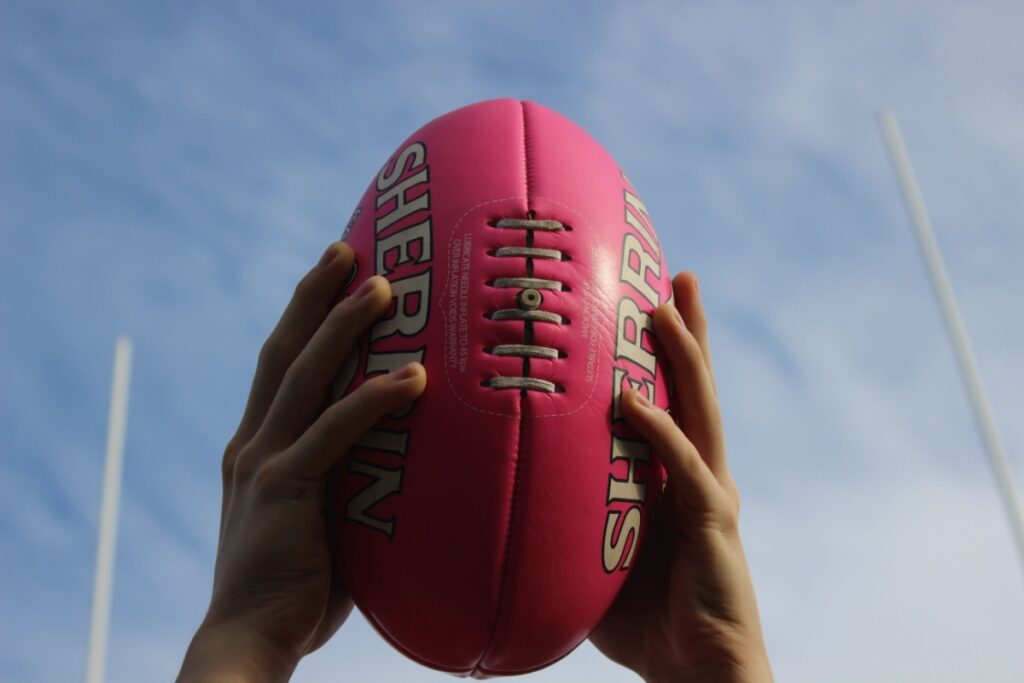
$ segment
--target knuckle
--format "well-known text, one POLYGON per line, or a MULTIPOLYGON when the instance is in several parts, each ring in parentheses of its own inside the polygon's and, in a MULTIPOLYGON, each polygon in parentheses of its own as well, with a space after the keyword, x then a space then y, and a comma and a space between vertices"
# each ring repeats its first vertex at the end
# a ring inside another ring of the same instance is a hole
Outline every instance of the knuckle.
POLYGON ((315 387, 319 387, 323 378, 321 370, 314 363, 298 361, 291 365, 283 375, 281 380, 279 393, 286 396, 303 395, 308 395, 315 387))
POLYGON ((694 358, 703 358, 703 353, 699 343, 692 331, 688 330, 681 333, 681 345, 687 356, 694 358))
POLYGON ((226 456, 222 459, 221 468, 221 477, 223 483, 228 484, 232 482, 234 477, 235 462, 235 458, 226 456))
POLYGON ((650 413, 655 435, 662 440, 670 439, 676 431, 681 431, 678 426, 674 418, 668 411, 662 410, 655 410, 650 413))
POLYGON ((396 389, 401 386, 393 381, 390 373, 385 373, 372 378, 366 385, 370 397, 378 402, 385 401, 396 394, 396 389))
POLYGON ((290 335, 274 333, 265 343, 260 352, 258 363, 258 368, 275 373, 283 373, 292 363, 298 354, 299 346, 298 341, 290 335))
POLYGON ((678 425, 674 413, 669 409, 662 409, 655 406, 652 401, 652 405, 656 409, 652 411, 659 425, 667 429, 678 430, 678 425))
POLYGON ((358 304, 353 303, 350 298, 335 304, 328 310, 321 324, 323 331, 330 337, 332 345, 338 348, 346 349, 349 345, 354 344, 359 333, 363 331, 369 322, 358 304))
POLYGON ((252 475, 251 486, 258 495, 269 497, 275 497, 281 488, 282 476, 281 469, 273 458, 261 463, 254 471, 252 475))
POLYGON ((323 500, 324 481, 319 478, 305 478, 297 477, 291 473, 287 462, 289 453, 282 452, 262 463, 254 473, 251 489, 257 499, 265 501, 279 501, 283 499, 296 500, 323 500))
POLYGON ((303 359, 299 358, 295 358, 282 372, 279 392, 286 392, 289 388, 294 386, 302 381, 307 373, 304 366, 303 359))
POLYGON ((320 294, 317 279, 315 276, 315 272, 311 272, 302 278, 295 286, 293 296, 293 300, 299 303, 306 303, 316 301, 320 294))
POLYGON ((279 364, 285 356, 284 346, 278 335, 272 334, 264 343, 259 352, 258 359, 258 365, 261 367, 269 367, 279 364))
POLYGON ((392 397, 392 384, 385 373, 369 379, 360 386, 352 395, 355 402, 368 412, 378 412, 388 409, 393 402, 392 397))
POLYGON ((252 447, 244 447, 236 455, 233 462, 230 475, 235 482, 242 483, 249 482, 258 468, 261 459, 258 453, 252 447))
POLYGON ((351 297, 334 306, 328 313, 325 320, 325 324, 330 326, 347 337, 350 336, 350 331, 353 326, 353 323, 359 320, 359 307, 351 302, 351 297))
POLYGON ((730 478, 725 487, 727 495, 728 495, 733 512, 738 521, 740 515, 741 505, 741 500, 738 489, 735 482, 730 478))
POLYGON ((239 455, 244 445, 240 443, 236 435, 229 440, 222 457, 221 464, 221 470, 223 481, 228 482, 233 478, 235 465, 239 455))
POLYGON ((699 311, 695 311, 690 326, 695 337, 706 345, 707 333, 707 323, 705 315, 699 311))

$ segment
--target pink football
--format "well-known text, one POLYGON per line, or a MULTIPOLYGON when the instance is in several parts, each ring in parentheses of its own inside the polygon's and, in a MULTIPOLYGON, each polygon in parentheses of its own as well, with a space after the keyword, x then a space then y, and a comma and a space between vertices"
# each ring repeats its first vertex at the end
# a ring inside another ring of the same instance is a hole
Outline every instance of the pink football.
POLYGON ((663 489, 664 471, 621 416, 618 397, 632 386, 663 408, 668 402, 665 373, 655 354, 650 312, 671 297, 670 277, 648 211, 614 160, 595 140, 568 119, 534 102, 504 99, 481 102, 443 115, 416 131, 384 165, 355 209, 344 236, 358 256, 351 290, 373 273, 389 278, 394 298, 391 310, 371 328, 335 384, 338 396, 352 390, 364 379, 417 360, 427 368, 428 388, 412 406, 385 419, 365 435, 341 466, 334 491, 337 559, 354 600, 369 622, 402 653, 429 667, 475 677, 518 674, 541 668, 570 653, 600 621, 638 559, 652 505, 663 489))

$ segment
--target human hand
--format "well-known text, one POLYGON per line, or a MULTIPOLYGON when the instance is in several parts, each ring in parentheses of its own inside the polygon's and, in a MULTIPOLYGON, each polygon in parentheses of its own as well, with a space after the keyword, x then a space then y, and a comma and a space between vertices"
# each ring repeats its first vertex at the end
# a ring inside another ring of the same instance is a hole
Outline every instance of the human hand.
POLYGON ((415 362, 396 372, 372 378, 339 402, 329 404, 330 384, 360 334, 389 308, 391 297, 390 284, 382 277, 369 277, 356 293, 337 304, 337 297, 355 258, 350 247, 340 242, 330 245, 318 265, 303 278, 282 317, 261 350, 249 400, 237 431, 223 456, 223 500, 219 542, 210 607, 185 657, 178 681, 287 681, 300 658, 323 644, 337 631, 352 609, 352 602, 335 569, 328 543, 330 521, 326 509, 329 471, 354 442, 383 416, 412 401, 424 390, 426 378, 423 367, 415 362))
POLYGON ((653 512, 643 554, 613 606, 589 638, 608 658, 633 670, 649 682, 694 683, 698 681, 762 682, 772 680, 753 588, 738 529, 739 494, 727 465, 724 439, 707 338, 707 327, 695 276, 684 272, 673 279, 674 303, 664 304, 655 311, 654 328, 661 349, 670 365, 676 394, 671 405, 679 426, 668 413, 650 405, 634 390, 621 397, 626 420, 647 439, 668 474, 668 486, 653 512))

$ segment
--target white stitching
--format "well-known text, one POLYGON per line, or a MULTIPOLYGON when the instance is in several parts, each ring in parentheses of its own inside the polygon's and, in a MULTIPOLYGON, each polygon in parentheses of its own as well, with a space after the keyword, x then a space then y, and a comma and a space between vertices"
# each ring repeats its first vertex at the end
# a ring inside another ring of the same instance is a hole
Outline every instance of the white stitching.
MULTIPOLYGON (((481 207, 497 203, 520 199, 528 201, 528 197, 518 196, 510 196, 479 203, 466 211, 453 225, 450 232, 447 248, 447 257, 446 266, 449 276, 445 280, 444 286, 437 298, 437 304, 447 325, 448 321, 446 307, 444 303, 444 294, 448 291, 450 275, 451 252, 454 234, 466 217, 481 207)), ((505 413, 488 410, 476 406, 466 401, 454 385, 449 372, 448 364, 443 359, 442 363, 446 380, 453 394, 463 405, 477 412, 500 417, 521 417, 521 413, 505 413)), ((536 418, 562 417, 578 412, 588 405, 593 398, 598 384, 595 379, 590 393, 577 408, 564 412, 539 414, 531 413, 530 418, 536 418)), ((553 199, 542 197, 535 197, 563 207, 580 218, 583 225, 589 227, 589 223, 582 214, 566 203, 553 199)), ((594 375, 598 377, 601 367, 601 355, 598 354, 594 375)), ((445 333, 443 345, 446 352, 448 341, 445 333)))

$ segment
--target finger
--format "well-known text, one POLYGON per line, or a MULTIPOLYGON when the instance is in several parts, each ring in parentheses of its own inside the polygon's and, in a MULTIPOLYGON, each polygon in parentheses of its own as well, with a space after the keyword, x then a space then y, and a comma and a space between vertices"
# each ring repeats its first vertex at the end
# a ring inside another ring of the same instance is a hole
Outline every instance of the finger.
POLYGON ((628 423, 650 443, 654 452, 664 467, 668 476, 669 485, 676 491, 689 509, 698 513, 713 512, 721 506, 722 500, 721 490, 717 481, 695 446, 678 427, 667 412, 652 405, 635 390, 630 390, 623 398, 624 411, 628 423))
POLYGON ((692 273, 679 273, 672 281, 674 299, 686 326, 698 341, 714 389, 717 394, 711 356, 708 341, 707 323, 705 313, 700 300, 698 278, 692 273))
POLYGON ((695 337, 686 327, 678 310, 671 304, 664 304, 655 310, 654 327, 659 345, 669 362, 675 389, 674 401, 678 409, 679 425, 715 474, 720 477, 726 473, 724 441, 717 398, 699 343, 695 337))
POLYGON ((351 351, 358 336, 386 311, 391 301, 390 283, 382 276, 373 276, 363 282, 356 292, 334 307, 287 370, 259 433, 259 438, 272 447, 289 445, 305 431, 322 409, 331 383, 351 351))
POLYGON ((339 290, 354 262, 354 252, 345 242, 335 242, 328 246, 320 261, 298 284, 291 300, 278 323, 269 336, 261 350, 248 402, 234 440, 239 446, 248 442, 259 428, 289 367, 321 324, 333 305, 339 290))
POLYGON ((356 390, 327 409, 293 446, 281 455, 287 461, 281 465, 297 478, 312 479, 324 476, 364 433, 374 426, 382 417, 411 402, 421 394, 426 385, 426 372, 420 363, 411 363, 394 372, 377 376, 367 381, 356 390))
POLYGON ((327 474, 326 519, 329 540, 331 544, 331 585, 324 612, 307 648, 307 654, 318 649, 330 639, 344 623, 353 608, 353 602, 341 570, 341 565, 344 560, 345 547, 340 537, 342 521, 345 515, 344 504, 334 492, 340 491, 340 485, 343 475, 339 468, 333 468, 327 474))

